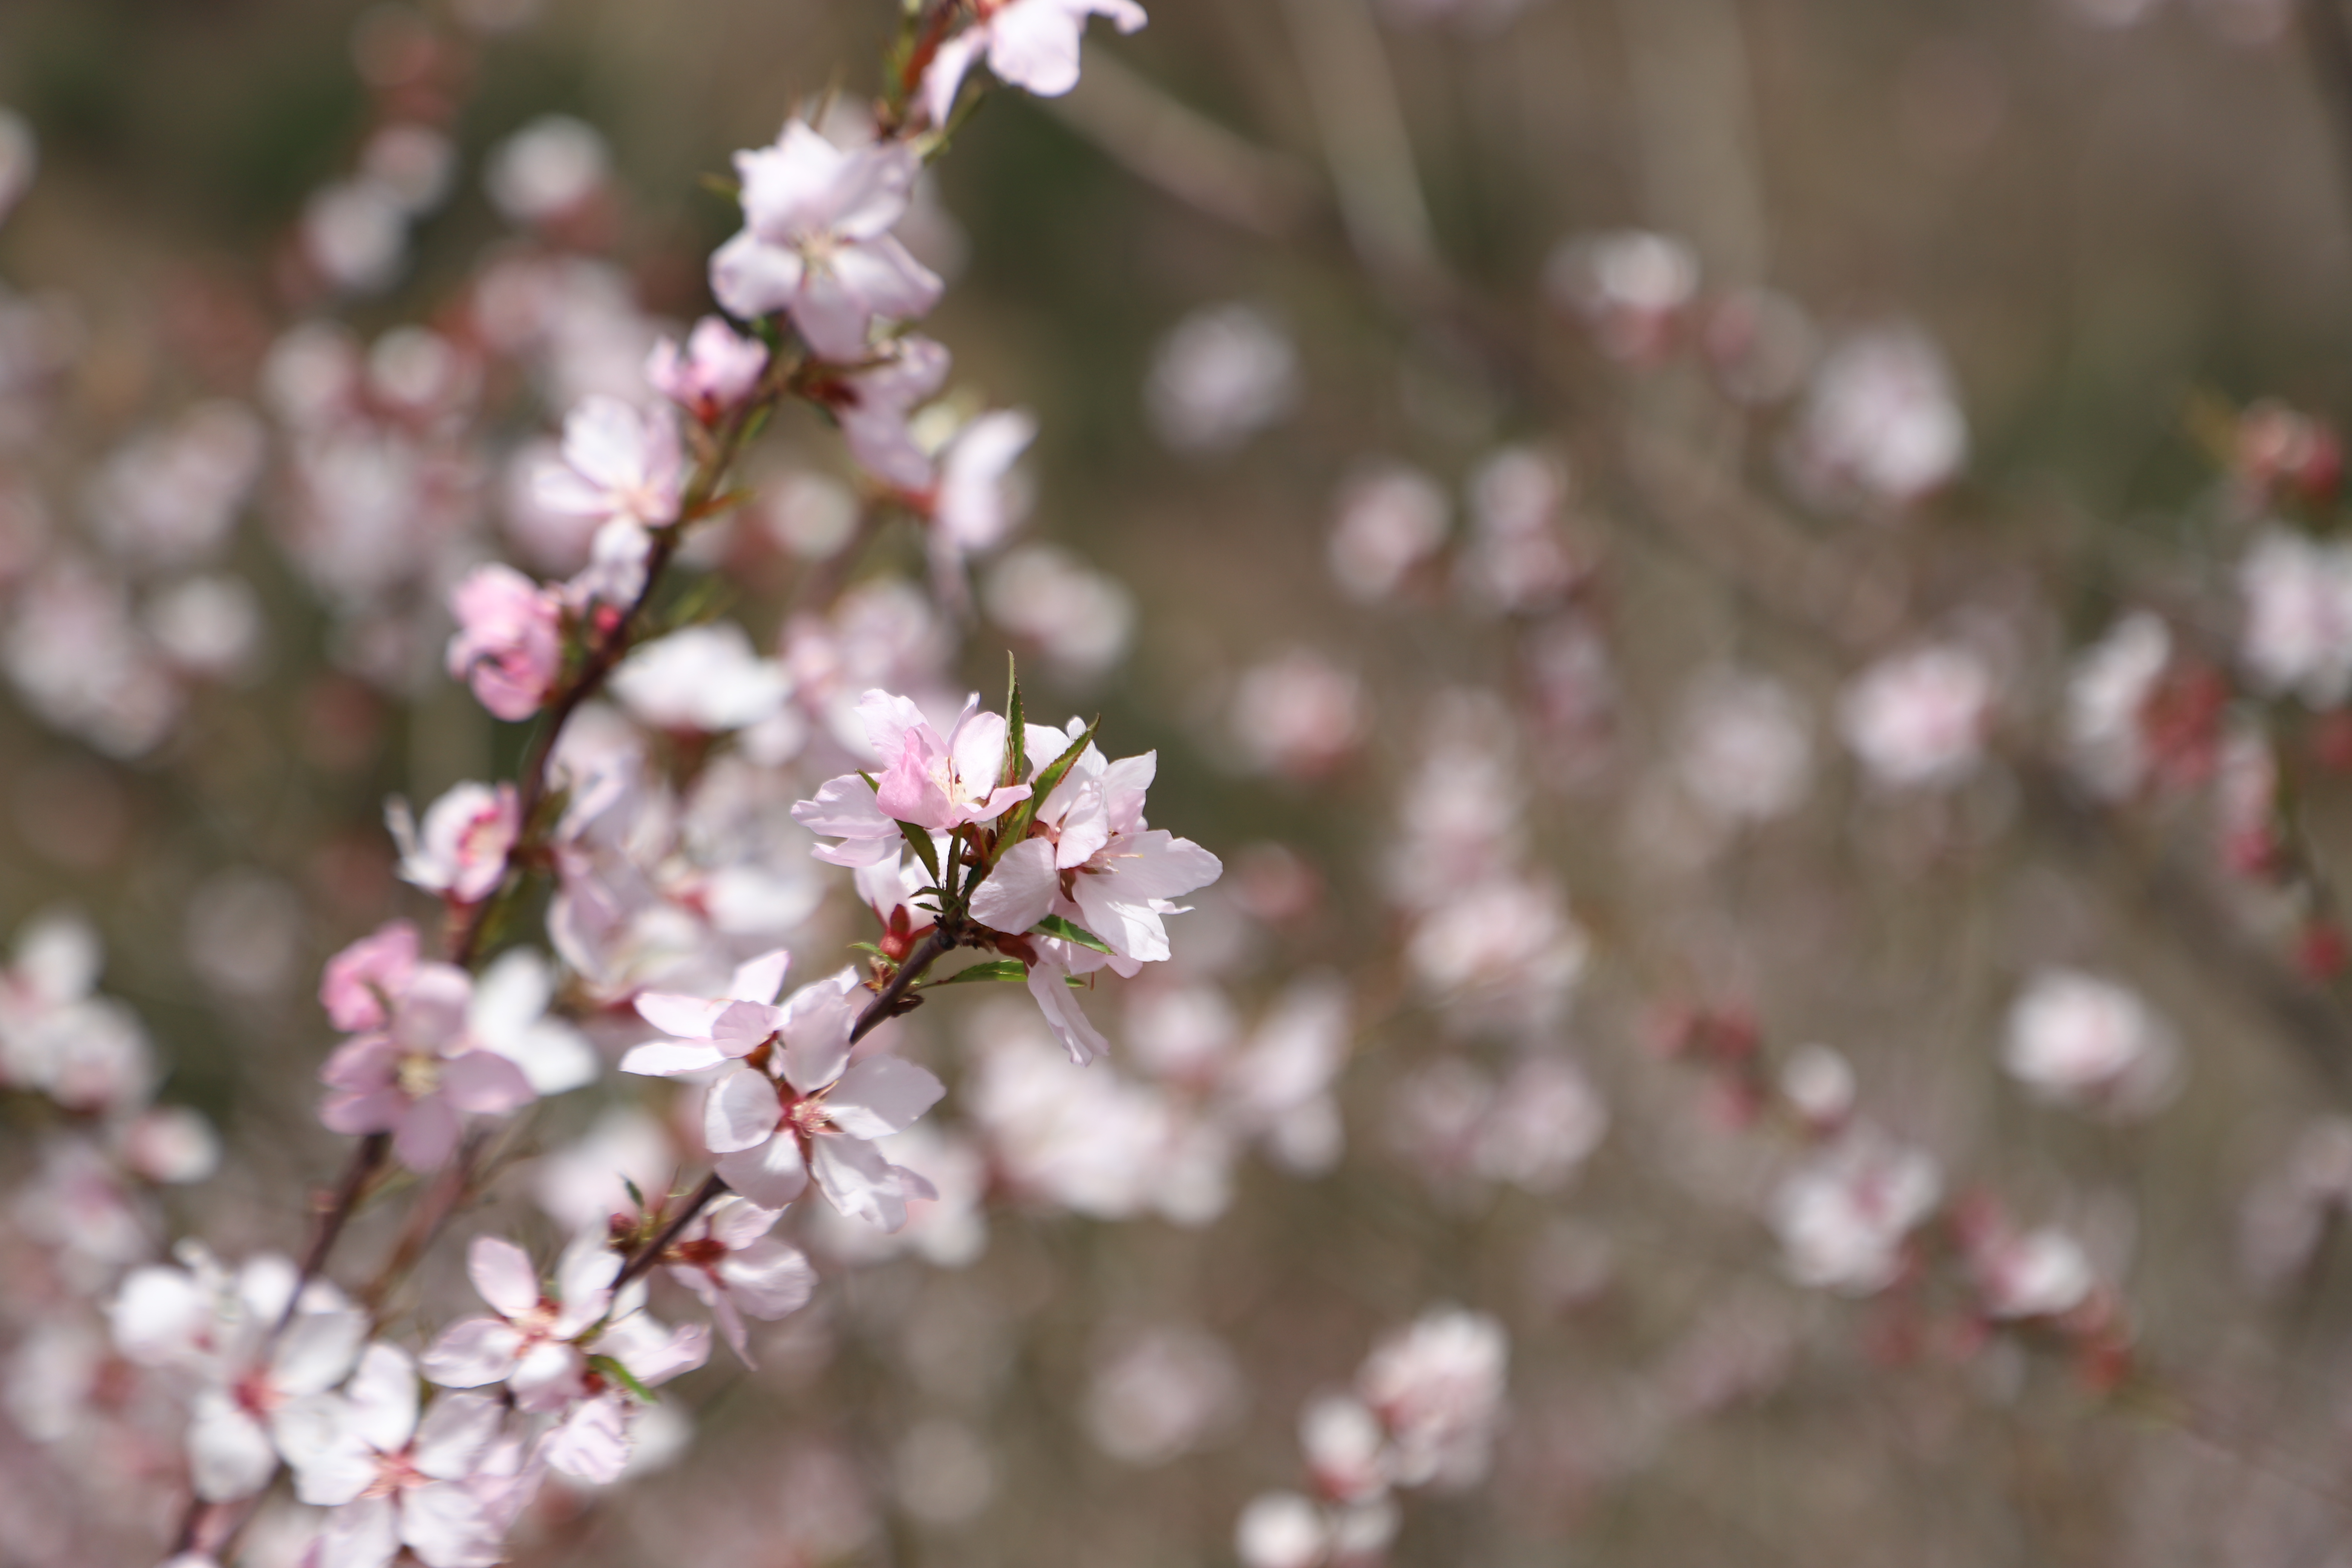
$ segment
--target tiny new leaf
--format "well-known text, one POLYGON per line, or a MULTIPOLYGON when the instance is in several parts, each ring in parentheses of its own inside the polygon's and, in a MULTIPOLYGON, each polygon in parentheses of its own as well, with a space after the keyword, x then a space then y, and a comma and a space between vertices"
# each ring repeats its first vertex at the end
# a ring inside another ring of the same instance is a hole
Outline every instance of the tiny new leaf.
POLYGON ((1022 784, 1026 774, 1024 708, 1017 674, 1017 662, 1008 651, 1008 695, 1006 710, 1007 727, 1005 752, 999 787, 1010 787, 1022 784))
POLYGON ((656 1403, 656 1396, 615 1357, 599 1354, 588 1357, 589 1365, 594 1370, 620 1384, 641 1402, 648 1405, 656 1403))
POLYGON ((1028 797, 1016 805, 1005 818, 994 853, 999 858, 1005 850, 1026 838, 1038 809, 1055 789, 1093 741, 1099 723, 1098 716, 1077 739, 1072 742, 1054 762, 1046 765, 1038 774, 1028 797))
POLYGON ((1024 981, 1027 971, 1026 966, 1018 960, 1003 959, 974 963, 942 978, 929 982, 921 988, 927 990, 948 984, 1024 981))
POLYGON ((1059 916, 1049 914, 1041 919, 1032 929, 1032 932, 1063 939, 1099 952, 1111 955, 1115 952, 1099 937, 1059 916))

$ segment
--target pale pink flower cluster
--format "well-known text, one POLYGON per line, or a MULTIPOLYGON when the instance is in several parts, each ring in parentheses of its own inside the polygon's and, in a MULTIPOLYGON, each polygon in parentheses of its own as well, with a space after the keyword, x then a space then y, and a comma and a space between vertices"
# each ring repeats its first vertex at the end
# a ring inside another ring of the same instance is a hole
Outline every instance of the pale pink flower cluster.
POLYGON ((2311 708, 2332 708, 2352 691, 2352 543, 2324 542, 2275 524, 2264 530, 2241 562, 2238 576, 2245 613, 2239 647, 2240 660, 2257 687, 2267 693, 2295 696, 2311 708))
POLYGON ((2000 1058, 2003 1068, 2039 1100, 2118 1121, 2136 1120, 2161 1108, 2178 1090, 2182 1070, 2180 1047, 2172 1028, 2139 994, 2113 981, 2074 969, 2053 968, 2036 973, 2017 998, 2010 1014, 2000 1058))
POLYGON ((1909 1264, 1908 1237, 1935 1212, 1945 1193, 1937 1162, 1925 1151, 1901 1143, 1874 1127, 1857 1123, 1819 1150, 1774 1190, 1769 1205, 1769 1222, 1782 1245, 1785 1268, 1798 1283, 1852 1296, 1872 1295, 1893 1284, 1909 1264))
POLYGON ((1969 431, 1948 365, 1932 339, 1914 325, 1895 325, 1856 332, 1833 344, 1818 366, 1784 455, 1797 489, 1821 504, 1840 508, 1897 509, 1916 503, 1958 477, 1969 455, 1969 431))
POLYGON ((1869 668, 1851 682, 1841 698, 1837 717, 1841 734, 1874 783, 1891 789, 1937 788, 1967 782, 1981 766, 2000 688, 1990 667, 1979 654, 1958 643, 1937 643, 1892 656, 1869 668))
POLYGON ((1443 1058, 1400 1079, 1391 1093, 1391 1141, 1398 1155, 1427 1181, 1440 1188, 1465 1181, 1508 1184, 1541 1195, 1567 1188, 1606 1136, 1611 1122, 1607 1105, 1576 1062, 1562 1055, 1532 1055, 1498 1079, 1461 1058, 1443 1058))
POLYGON ((2076 658, 2067 678, 2063 719, 2063 742, 2069 769, 2084 788, 2102 800, 2119 801, 2132 797, 2145 784, 2153 761, 2147 733, 2147 708, 2172 658, 2172 637, 2163 620, 2150 612, 2137 611, 2119 619, 2101 640, 2076 658))
POLYGON ((1401 1521, 1392 1492, 1406 1489, 1463 1489, 1483 1479, 1490 1468, 1492 1446, 1503 1419, 1508 1341, 1500 1323, 1484 1313, 1442 1307, 1383 1340, 1361 1365, 1352 1392, 1321 1394, 1302 1411, 1299 1439, 1314 1485, 1313 1495, 1272 1491, 1251 1500, 1237 1521, 1235 1548, 1245 1568, 1307 1568, 1374 1557, 1387 1546, 1401 1521))
POLYGON ((421 960, 415 928, 404 921, 392 924, 346 948, 329 963, 320 988, 320 1001, 337 1027, 352 1033, 320 1071, 331 1091, 320 1108, 321 1120, 334 1131, 354 1134, 390 1132, 394 1154, 413 1171, 435 1170, 454 1153, 467 1115, 504 1115, 537 1098, 529 1079, 514 1062, 474 1037, 467 1013, 475 995, 475 979, 454 965, 421 960))

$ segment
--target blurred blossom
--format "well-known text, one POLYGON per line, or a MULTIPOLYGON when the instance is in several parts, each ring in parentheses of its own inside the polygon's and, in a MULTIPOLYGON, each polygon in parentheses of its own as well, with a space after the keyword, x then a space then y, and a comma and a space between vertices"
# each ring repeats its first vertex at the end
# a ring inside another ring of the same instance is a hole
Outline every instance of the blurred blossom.
POLYGON ((1003 0, 985 9, 939 49, 921 83, 924 110, 935 126, 948 126, 962 78, 984 51, 991 70, 1000 80, 1042 97, 1060 96, 1070 91, 1078 81, 1080 41, 1088 16, 1098 14, 1111 20, 1122 33, 1131 33, 1146 24, 1145 11, 1133 0, 1003 0))
POLYGON ((404 326, 386 331, 371 348, 366 360, 367 390, 389 411, 424 418, 446 413, 469 401, 478 386, 478 370, 469 355, 442 334, 421 327, 404 326))
POLYGON ((224 680, 253 671, 262 650, 263 616, 257 595, 243 577, 221 574, 190 578, 162 590, 148 601, 143 614, 144 629, 161 651, 183 672, 224 680))
POLYGON ((186 949, 190 964, 205 983, 229 996, 257 997, 279 994, 293 984, 304 938, 306 915, 297 893, 282 880, 252 868, 232 868, 209 877, 190 897, 186 913, 186 949))
POLYGON ((205 1180, 218 1168, 222 1152, 219 1135, 204 1115, 182 1106, 149 1107, 123 1130, 119 1147, 127 1168, 143 1179, 163 1184, 190 1184, 205 1180))
POLYGON ((551 222, 579 209, 600 192, 609 173, 610 155, 604 138, 592 126, 570 115, 550 114, 532 121, 491 149, 483 169, 484 186, 496 208, 511 223, 527 226, 551 222))
POLYGON ((861 510, 856 493, 846 485, 827 476, 796 468, 769 486, 759 514, 769 533, 789 552, 804 560, 827 560, 846 546, 856 532, 861 510))
POLYGON ((768 364, 768 351, 763 342, 738 335, 725 321, 714 316, 698 320, 683 348, 666 336, 657 342, 647 361, 646 379, 654 388, 709 425, 748 397, 768 364))
POLYGON ((1607 1110, 1585 1075, 1570 1059, 1543 1055, 1525 1061, 1500 1085, 1496 1100, 1476 1138, 1472 1162, 1478 1174, 1542 1195, 1564 1188, 1605 1136, 1610 1120, 1607 1110))
POLYGON ((1010 635, 1034 644, 1064 676, 1081 679, 1100 674, 1117 665, 1128 650, 1137 616, 1133 595, 1114 578, 1093 570, 1057 546, 1037 544, 1010 552, 992 567, 983 584, 982 601, 991 620, 1010 635))
POLYGON ((541 1208, 569 1235, 603 1226, 614 1215, 633 1214, 636 1206, 626 1188, 631 1182, 650 1197, 667 1192, 679 1166, 679 1152, 657 1121, 642 1111, 626 1106, 606 1109, 578 1141, 541 1156, 533 1165, 530 1190, 541 1208))
POLYGON ((1780 1077, 1778 1087, 1790 1107, 1810 1130, 1824 1134, 1834 1132, 1845 1123, 1855 1104, 1857 1085, 1854 1070, 1843 1054, 1825 1045, 1809 1044, 1791 1054, 1780 1077))
POLYGON ((1508 1342, 1501 1323, 1486 1314, 1449 1308, 1437 1310, 1377 1344, 1356 1378, 1358 1393, 1388 1429, 1392 1452, 1388 1472, 1398 1485, 1462 1489, 1486 1478, 1493 1442, 1502 1417, 1508 1342))
POLYGON ((1232 732, 1244 763, 1255 770, 1309 780, 1331 770, 1350 753, 1364 736, 1370 721, 1361 680, 1313 649, 1298 649, 1247 669, 1236 684, 1229 710, 1232 732))
POLYGON ((383 126, 372 134, 361 153, 360 164, 363 175, 394 193, 412 216, 432 211, 446 198, 454 181, 458 151, 446 134, 429 125, 404 121, 383 126))
POLYGON ((2077 657, 2069 673, 2064 694, 2063 742, 2068 766, 2083 785, 2103 800, 2120 801, 2138 792, 2151 762, 2147 731, 2147 709, 2171 657, 2172 637, 2161 617, 2141 610, 2120 619, 2101 641, 2077 657))
POLYGON ((1255 1497, 1242 1511, 1235 1527, 1234 1551, 1244 1568, 1314 1568, 1324 1561, 1329 1546, 1329 1531, 1321 1510, 1307 1498, 1290 1492, 1272 1492, 1255 1497))
POLYGON ((994 1497, 998 1483, 995 1465, 982 1438, 964 1424, 940 1416, 918 1423, 900 1441, 895 1454, 894 1470, 899 1500, 908 1512, 922 1522, 941 1527, 961 1524, 981 1512, 994 1497))
POLYGON ((356 338, 340 323, 312 320, 288 328, 270 344, 258 378, 263 401, 273 417, 297 431, 310 431, 336 422, 354 413, 363 380, 363 357, 356 338))
POLYGON ((210 560, 221 552, 259 475, 264 457, 264 431, 258 419, 241 405, 221 400, 196 405, 166 428, 132 442, 109 458, 89 488, 87 503, 99 537, 116 559, 142 565, 184 566, 210 560))
POLYGON ((1849 682, 1837 710, 1841 734, 1873 781, 1890 789, 1939 787, 1966 781, 1981 765, 1997 690, 1992 671, 1981 657, 1960 645, 1935 644, 1883 659, 1849 682))
POLYGON ((2011 1008, 2001 1056, 2002 1068, 2040 1100, 2120 1120, 2136 1119, 2160 1108, 2178 1089, 2181 1068, 2179 1046, 2169 1026, 2138 994, 2113 982, 2071 969, 2048 969, 2034 975, 2011 1008))
POLYGON ((790 679, 780 662, 757 657, 747 634, 732 622, 688 626, 635 648, 614 672, 610 683, 614 696, 634 718, 652 728, 678 732, 722 733, 756 724, 776 713, 791 691, 790 679))
POLYGON ((398 279, 406 263, 408 209, 400 191, 378 179, 365 178, 329 184, 314 194, 304 209, 300 230, 305 253, 320 276, 336 289, 356 295, 384 291, 398 279))
POLYGON ((497 889, 508 873, 509 855, 520 827, 519 798, 513 784, 503 781, 495 786, 469 780, 452 786, 427 809, 420 825, 414 821, 407 803, 396 795, 386 806, 387 826, 401 853, 401 879, 410 884, 461 905, 479 902, 497 889))
POLYGON ((1639 363, 1659 360, 1675 346, 1685 311, 1696 300, 1700 280, 1699 261, 1692 247, 1677 238, 1641 230, 1622 230, 1570 238, 1555 248, 1545 265, 1544 282, 1553 300, 1585 321, 1605 355, 1620 361, 1639 363))
POLYGON ((1854 1296, 1872 1295, 1894 1282, 1904 1266, 1904 1246, 1911 1232, 1933 1212, 1944 1191, 1936 1161, 1923 1151, 1900 1144, 1874 1128, 1859 1124, 1783 1181, 1771 1196, 1768 1217, 1784 1249, 1786 1268, 1798 1283, 1854 1296))
POLYGON ((1203 1331, 1181 1325, 1151 1329, 1129 1339, 1113 1353, 1098 1357, 1086 1399, 1087 1432, 1105 1453, 1128 1464, 1146 1468, 1160 1466, 1214 1439, 1236 1419, 1245 1404, 1246 1389, 1240 1368, 1223 1343, 1203 1331))
POLYGON ((30 125, 19 113, 0 105, 0 223, 5 220, 33 183, 38 163, 37 145, 30 125))
POLYGON ((1818 335, 1809 315, 1798 302, 1773 289, 1749 287, 1737 289, 1716 303, 1708 313, 1700 343, 1721 389, 1735 401, 1753 405, 1774 405, 1794 395, 1812 368, 1819 351, 1818 335))
POLYGON ((1969 1245, 1969 1265, 1982 1307, 1989 1318, 2011 1321, 2056 1318, 2078 1309, 2090 1298, 2098 1280, 2092 1261, 2081 1243, 2059 1229, 2048 1226, 2020 1235, 1999 1224, 1979 1226, 1969 1245))
POLYGON ((1935 342, 1916 326, 1898 324, 1848 334, 1833 343, 1817 368, 1784 454, 1797 489, 1813 503, 1832 508, 1899 508, 1917 501, 1958 476, 1969 454, 1969 432, 1948 363, 1935 342))
POLYGON ((1201 308, 1180 321, 1158 343, 1145 389, 1146 410, 1159 437, 1172 451, 1212 455, 1229 450, 1292 413, 1302 395, 1300 360, 1291 336, 1264 310, 1244 302, 1201 308))
POLYGON ((2248 1192, 2239 1214, 2238 1253, 2242 1270, 2257 1289, 2274 1290, 2310 1267, 2331 1222, 2341 1224, 2352 1208, 2352 1119, 2331 1115, 2306 1125, 2287 1146, 2284 1157, 2248 1192))
POLYGON ((2352 542, 2323 542, 2274 524, 2258 536, 2240 564, 2238 578, 2245 612, 2239 655, 2257 687, 2272 694, 2293 693, 2313 709, 2336 706, 2352 689, 2352 542))
POLYGON ((1415 566, 1436 552, 1444 542, 1451 510, 1444 490, 1425 472, 1405 465, 1387 463, 1356 476, 1340 489, 1328 549, 1330 569, 1340 588, 1351 598, 1368 605, 1393 596, 1415 566))
POLYGON ((1801 804, 1811 786, 1812 764, 1809 714, 1789 689, 1770 678, 1721 668, 1702 675, 1685 692, 1675 755, 1677 776, 1693 800, 1726 824, 1758 823, 1785 816, 1801 804))
POLYGON ((56 297, 20 299, 0 285, 0 452, 24 445, 47 424, 48 395, 80 351, 81 331, 77 319, 65 300, 56 297))
POLYGON ((59 563, 26 585, 0 637, 0 659, 19 696, 36 714, 112 756, 126 758, 145 754, 161 743, 179 719, 182 699, 132 620, 121 586, 77 563, 59 563))
POLYGON ((1468 487, 1472 535, 1457 566, 1464 588, 1475 605, 1503 612, 1528 611, 1564 594, 1578 580, 1580 567, 1557 531, 1569 493, 1567 470, 1557 456, 1531 447, 1505 447, 1484 459, 1473 472, 1468 487))

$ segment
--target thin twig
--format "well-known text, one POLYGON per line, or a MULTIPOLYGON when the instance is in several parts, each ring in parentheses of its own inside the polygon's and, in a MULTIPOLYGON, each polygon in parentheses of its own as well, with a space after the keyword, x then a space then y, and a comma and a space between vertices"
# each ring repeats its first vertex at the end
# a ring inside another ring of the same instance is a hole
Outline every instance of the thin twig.
POLYGON ((2305 37, 2328 116, 2336 132, 2336 153, 2342 177, 2352 186, 2352 24, 2347 23, 2342 0, 2303 0, 2300 9, 2305 37))

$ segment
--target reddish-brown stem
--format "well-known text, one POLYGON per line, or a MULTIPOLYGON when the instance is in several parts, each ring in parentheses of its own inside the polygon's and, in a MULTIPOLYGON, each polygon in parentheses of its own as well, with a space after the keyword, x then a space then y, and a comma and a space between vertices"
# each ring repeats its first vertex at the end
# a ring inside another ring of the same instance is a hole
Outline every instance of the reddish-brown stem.
MULTIPOLYGON (((851 1031, 852 1045, 860 1040, 893 1014, 930 965, 959 944, 960 937, 948 934, 944 928, 935 928, 909 954, 887 986, 863 1012, 851 1031)), ((725 1181, 713 1172, 650 1241, 631 1257, 614 1282, 615 1291, 650 1271, 700 1213, 730 1190, 725 1181)))
POLYGON ((385 1163, 391 1146, 391 1134, 380 1131, 362 1136, 331 1196, 318 1210, 313 1232, 299 1264, 297 1279, 274 1331, 282 1331, 292 1318, 303 1290, 320 1272, 364 1191, 385 1163))

